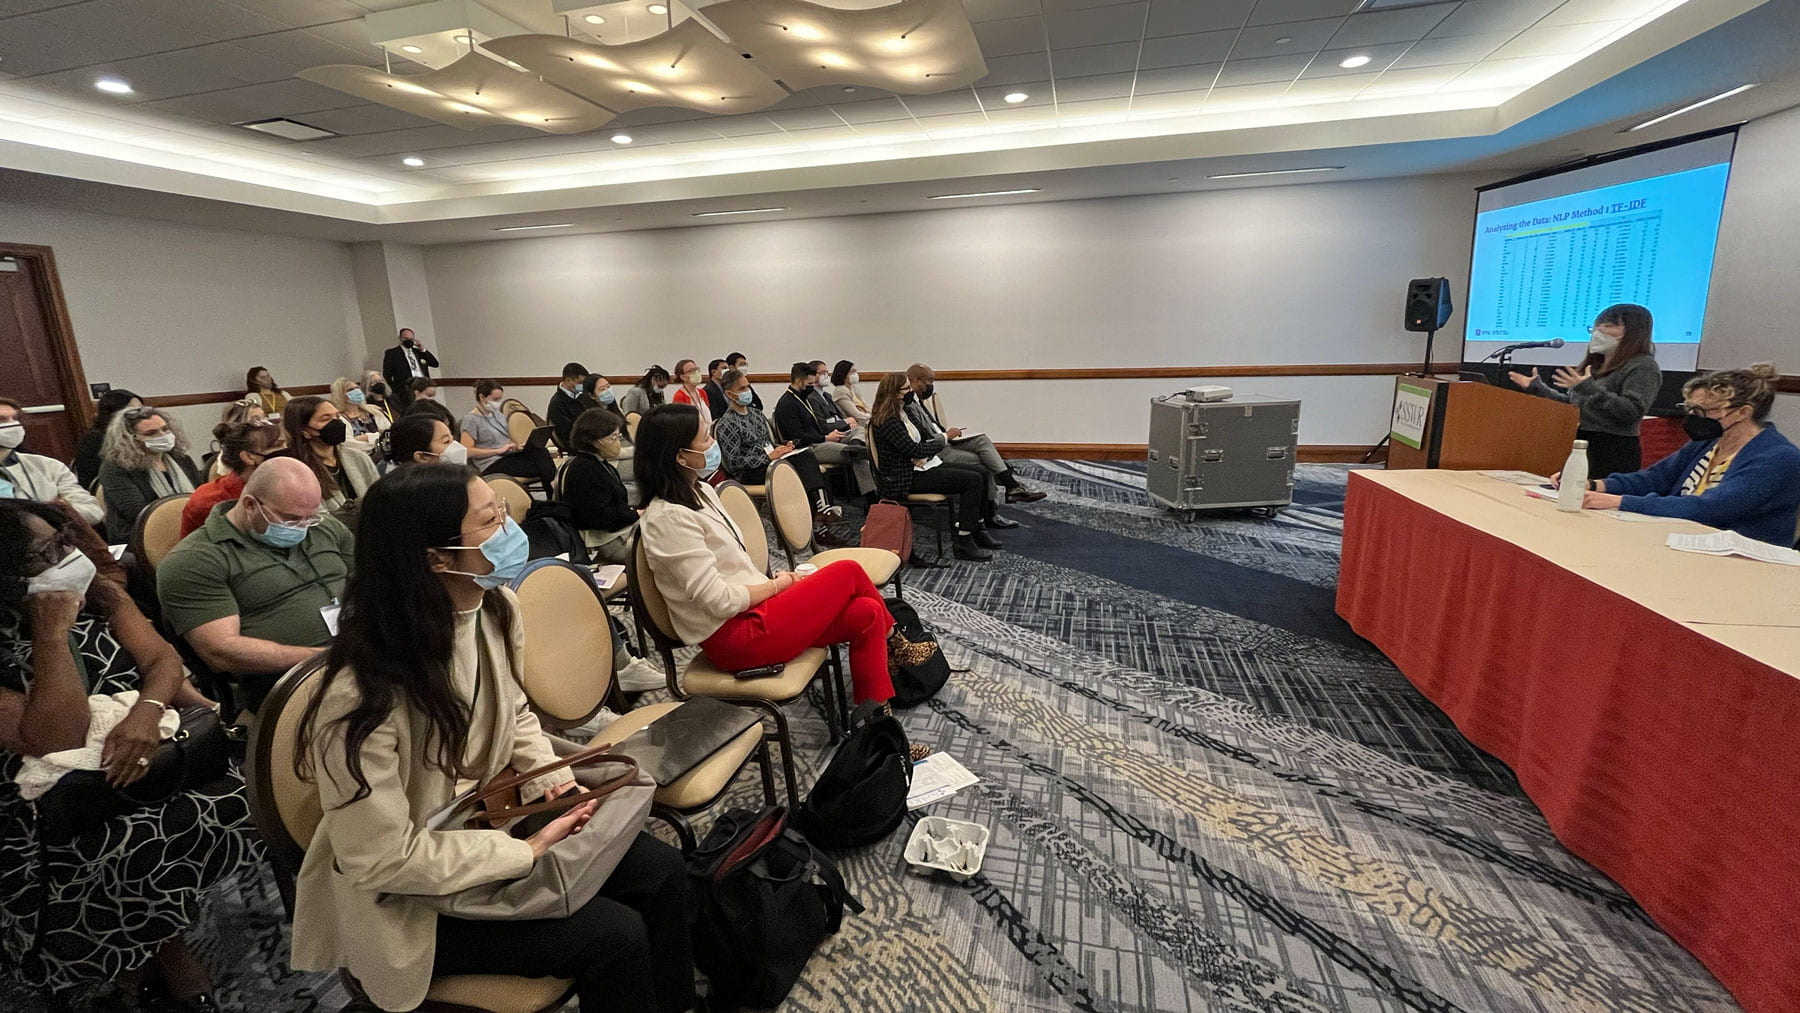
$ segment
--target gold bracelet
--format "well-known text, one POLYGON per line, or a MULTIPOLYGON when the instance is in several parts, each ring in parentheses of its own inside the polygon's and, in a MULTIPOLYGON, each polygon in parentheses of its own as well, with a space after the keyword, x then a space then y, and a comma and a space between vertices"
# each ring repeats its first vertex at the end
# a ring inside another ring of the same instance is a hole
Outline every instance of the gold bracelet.
POLYGON ((156 705, 161 710, 165 711, 169 709, 169 705, 161 701, 141 695, 136 704, 143 704, 147 703, 156 705))

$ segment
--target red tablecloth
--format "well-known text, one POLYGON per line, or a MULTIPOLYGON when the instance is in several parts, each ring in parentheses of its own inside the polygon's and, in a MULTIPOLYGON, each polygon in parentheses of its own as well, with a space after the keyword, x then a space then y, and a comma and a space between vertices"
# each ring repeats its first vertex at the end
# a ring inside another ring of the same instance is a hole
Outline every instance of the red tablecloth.
POLYGON ((1353 472, 1349 482, 1337 609, 1358 633, 1372 642, 1477 745, 1509 764, 1560 840, 1624 887, 1673 938, 1699 958, 1747 1009, 1755 1013, 1800 1012, 1800 682, 1546 560, 1353 472))

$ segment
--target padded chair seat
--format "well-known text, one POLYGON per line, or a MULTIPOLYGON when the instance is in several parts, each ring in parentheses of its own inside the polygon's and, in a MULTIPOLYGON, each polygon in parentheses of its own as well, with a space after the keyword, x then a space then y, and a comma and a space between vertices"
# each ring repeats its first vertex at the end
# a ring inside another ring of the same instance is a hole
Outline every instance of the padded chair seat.
POLYGON ((808 561, 822 568, 834 562, 848 559, 855 562, 862 567, 872 583, 879 587, 891 580, 901 565, 900 557, 890 550, 879 548, 848 547, 826 550, 813 554, 808 561))
MULTIPOLYGON (((690 811, 704 807, 717 798, 755 750, 763 737, 762 724, 758 721, 677 780, 655 791, 655 801, 680 811, 690 811)), ((600 730, 589 744, 609 743, 616 744, 653 721, 682 705, 678 702, 667 702, 634 709, 600 730)))
POLYGON ((912 493, 907 495, 906 501, 916 503, 940 503, 946 501, 948 494, 934 493, 912 493))
POLYGON ((730 698, 756 698, 774 701, 784 701, 798 697, 828 660, 827 650, 821 648, 809 648, 787 663, 782 672, 776 676, 741 680, 712 663, 704 653, 698 654, 682 674, 682 685, 686 694, 730 698))
POLYGON ((427 994, 427 1002, 445 1003, 497 1013, 534 1013, 559 1007, 559 1001, 569 994, 575 984, 569 980, 549 978, 534 978, 500 975, 453 975, 434 978, 427 994))

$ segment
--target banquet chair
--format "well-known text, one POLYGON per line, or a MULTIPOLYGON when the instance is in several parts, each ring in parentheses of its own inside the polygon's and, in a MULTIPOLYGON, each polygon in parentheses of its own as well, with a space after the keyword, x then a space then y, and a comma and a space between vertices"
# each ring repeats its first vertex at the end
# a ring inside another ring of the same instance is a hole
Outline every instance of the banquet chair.
MULTIPOLYGON (((786 461, 778 461, 770 467, 768 476, 769 506, 776 533, 791 570, 797 564, 798 553, 813 551, 813 514, 806 490, 795 468, 786 461)), ((808 561, 820 568, 845 559, 856 562, 877 587, 893 582, 896 595, 902 597, 899 578, 902 562, 894 552, 881 548, 842 547, 812 553, 808 561)))

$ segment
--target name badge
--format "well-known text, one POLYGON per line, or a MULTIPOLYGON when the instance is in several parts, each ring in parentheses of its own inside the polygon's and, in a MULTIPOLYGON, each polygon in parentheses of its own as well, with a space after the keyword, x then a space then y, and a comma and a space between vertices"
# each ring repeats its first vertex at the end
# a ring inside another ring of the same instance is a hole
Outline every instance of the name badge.
POLYGON ((335 601, 330 604, 320 608, 320 614, 329 634, 333 639, 338 635, 339 617, 342 605, 335 601))

